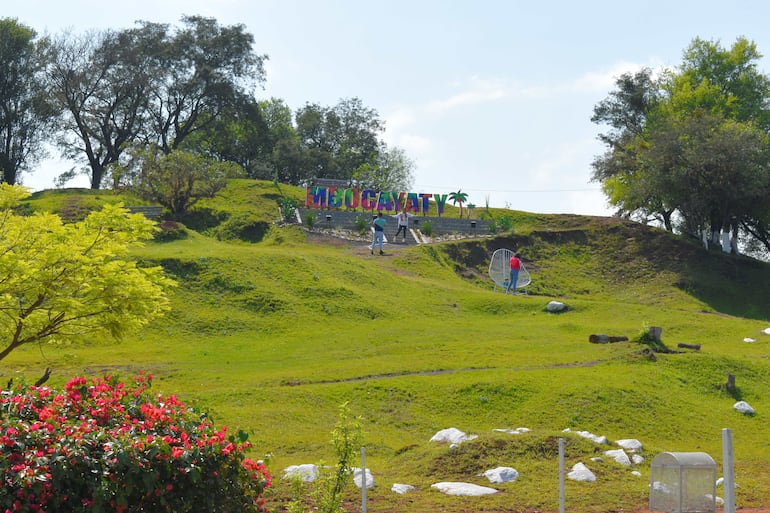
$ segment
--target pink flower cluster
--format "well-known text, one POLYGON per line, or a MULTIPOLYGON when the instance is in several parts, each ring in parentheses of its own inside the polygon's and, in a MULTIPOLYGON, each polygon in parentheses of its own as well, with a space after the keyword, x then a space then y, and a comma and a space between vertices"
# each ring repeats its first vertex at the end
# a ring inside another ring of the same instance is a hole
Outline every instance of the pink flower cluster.
POLYGON ((244 456, 250 445, 244 432, 228 435, 226 428, 216 429, 206 415, 188 407, 174 396, 150 396, 151 375, 141 374, 127 385, 108 376, 88 382, 83 376, 72 379, 61 393, 44 387, 0 391, 0 512, 135 512, 145 511, 177 513, 192 511, 225 512, 266 512, 263 494, 272 481, 264 465, 244 456))

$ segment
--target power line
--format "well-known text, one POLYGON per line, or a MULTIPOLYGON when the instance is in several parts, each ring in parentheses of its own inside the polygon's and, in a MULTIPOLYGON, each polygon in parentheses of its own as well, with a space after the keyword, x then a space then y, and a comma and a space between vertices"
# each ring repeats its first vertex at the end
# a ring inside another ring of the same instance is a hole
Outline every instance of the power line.
MULTIPOLYGON (((602 190, 599 188, 583 188, 579 189, 532 189, 522 190, 490 189, 462 189, 463 191, 470 192, 478 192, 517 193, 548 193, 571 192, 596 192, 602 190)), ((412 188, 427 190, 425 189, 448 189, 444 186, 424 185, 416 185, 412 188)))

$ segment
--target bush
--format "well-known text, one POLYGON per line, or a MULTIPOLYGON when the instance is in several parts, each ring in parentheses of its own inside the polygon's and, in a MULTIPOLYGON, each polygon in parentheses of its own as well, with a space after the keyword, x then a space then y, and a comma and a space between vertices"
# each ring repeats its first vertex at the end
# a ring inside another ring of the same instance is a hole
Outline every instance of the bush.
POLYGON ((72 379, 62 391, 32 386, 25 390, 21 386, 0 392, 0 473, 4 486, 0 488, 0 511, 110 512, 143 511, 177 513, 198 511, 217 512, 266 512, 262 494, 272 481, 263 464, 245 457, 244 453, 250 446, 244 433, 228 435, 225 428, 217 430, 205 416, 188 407, 173 396, 150 396, 151 376, 139 374, 130 385, 108 377, 87 382, 83 376, 72 379))
POLYGON ((158 224, 160 231, 156 232, 153 240, 160 242, 168 242, 186 238, 188 234, 187 230, 183 224, 173 221, 166 220, 158 224))
POLYGON ((255 214, 251 213, 240 213, 230 217, 225 221, 213 230, 215 237, 219 240, 242 240, 250 242, 260 242, 264 237, 270 227, 269 223, 262 220, 255 214))
POLYGON ((284 196, 278 200, 280 212, 282 217, 285 222, 295 222, 295 213, 298 203, 294 199, 284 196))
POLYGON ((354 223, 355 227, 359 235, 365 235, 369 229, 370 225, 370 221, 367 217, 361 216, 356 216, 354 223))
POLYGON ((501 230, 505 232, 510 232, 513 228, 513 217, 506 215, 502 215, 498 220, 498 224, 501 230))
POLYGON ((422 224, 420 231, 425 235, 429 237, 432 235, 432 223, 428 221, 422 224))
POLYGON ((316 223, 316 214, 311 212, 309 212, 305 215, 304 219, 304 223, 308 228, 312 230, 316 223))

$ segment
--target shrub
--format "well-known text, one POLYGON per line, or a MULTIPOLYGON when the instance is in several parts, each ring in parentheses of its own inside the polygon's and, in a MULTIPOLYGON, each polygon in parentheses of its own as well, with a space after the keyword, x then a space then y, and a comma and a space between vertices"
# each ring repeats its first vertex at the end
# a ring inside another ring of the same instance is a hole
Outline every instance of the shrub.
POLYGON ((305 215, 304 222, 304 223, 311 231, 316 223, 316 214, 311 212, 309 212, 305 215))
POLYGON ((295 477, 292 483, 292 492, 294 499, 288 506, 289 513, 302 513, 315 510, 321 513, 344 513, 342 506, 344 490, 352 483, 353 467, 358 448, 363 440, 362 421, 361 417, 353 417, 347 402, 340 406, 338 417, 338 421, 332 433, 332 441, 337 459, 337 463, 332 467, 320 462, 318 466, 319 473, 313 489, 309 490, 301 480, 295 477), (309 491, 312 499, 311 503, 316 506, 312 509, 306 509, 305 505, 307 501, 302 497, 309 491))
POLYGON ((25 390, 22 386, 0 392, 0 475, 4 485, 0 490, 0 511, 110 512, 145 511, 176 513, 197 511, 218 512, 265 512, 263 492, 272 482, 264 464, 245 457, 244 453, 250 446, 244 433, 228 435, 225 428, 217 430, 206 416, 188 407, 174 396, 150 396, 151 376, 139 374, 132 384, 125 384, 109 377, 88 381, 79 376, 67 383, 64 391, 32 386, 25 390))
POLYGON ((360 235, 365 235, 369 229, 370 225, 370 220, 366 217, 358 215, 355 219, 354 224, 357 231, 360 235))
POLYGON ((294 222, 295 218, 294 215, 297 207, 297 203, 294 199, 284 196, 278 200, 280 212, 282 217, 284 221, 289 222, 294 222))
POLYGON ((253 213, 239 213, 230 217, 213 230, 215 237, 219 240, 241 240, 251 242, 260 242, 264 237, 270 227, 269 223, 265 222, 253 213))
POLYGON ((651 332, 649 327, 646 327, 632 340, 640 344, 648 346, 651 350, 657 353, 668 353, 673 352, 660 340, 656 339, 651 332))
POLYGON ((154 240, 160 242, 168 242, 186 238, 188 234, 184 225, 175 221, 166 220, 158 224, 160 230, 154 235, 154 240))
POLYGON ((420 231, 425 235, 429 237, 432 235, 432 223, 428 221, 427 221, 422 224, 420 231))
POLYGON ((511 231, 513 227, 513 217, 506 215, 502 215, 498 220, 498 224, 501 230, 505 232, 511 231))
POLYGON ((489 233, 494 234, 498 231, 498 224, 495 218, 494 217, 490 217, 488 221, 488 229, 489 233))

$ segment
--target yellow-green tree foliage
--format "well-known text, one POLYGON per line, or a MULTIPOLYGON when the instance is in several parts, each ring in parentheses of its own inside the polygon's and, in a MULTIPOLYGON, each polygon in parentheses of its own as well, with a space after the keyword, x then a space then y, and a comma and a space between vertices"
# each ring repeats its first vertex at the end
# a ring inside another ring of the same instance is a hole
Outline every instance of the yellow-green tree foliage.
POLYGON ((76 339, 86 333, 102 331, 116 338, 140 328, 169 309, 167 293, 175 283, 165 276, 161 267, 139 267, 127 252, 153 235, 155 224, 140 214, 131 214, 120 205, 108 205, 90 215, 82 222, 66 224, 56 215, 45 212, 23 217, 14 213, 13 208, 30 193, 25 188, 0 183, 0 360, 22 345, 34 342, 76 339))

